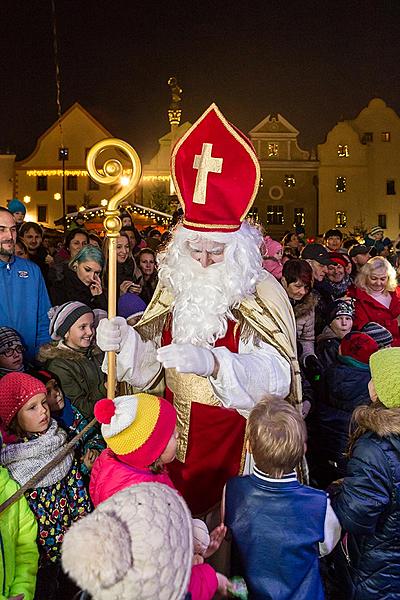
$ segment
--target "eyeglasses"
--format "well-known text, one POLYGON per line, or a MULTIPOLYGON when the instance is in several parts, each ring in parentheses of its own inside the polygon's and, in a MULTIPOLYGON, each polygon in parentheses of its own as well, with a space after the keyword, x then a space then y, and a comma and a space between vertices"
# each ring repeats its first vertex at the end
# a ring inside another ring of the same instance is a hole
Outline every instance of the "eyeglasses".
POLYGON ((7 357, 7 358, 12 356, 16 353, 18 353, 18 354, 23 352, 23 347, 22 345, 18 345, 13 348, 8 349, 0 353, 2 356, 7 357))

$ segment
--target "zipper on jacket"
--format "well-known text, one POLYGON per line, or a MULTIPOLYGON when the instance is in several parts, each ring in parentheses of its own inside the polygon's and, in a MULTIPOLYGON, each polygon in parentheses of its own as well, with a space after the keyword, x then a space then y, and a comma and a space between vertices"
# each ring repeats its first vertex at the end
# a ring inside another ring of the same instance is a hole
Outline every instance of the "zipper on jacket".
POLYGON ((3 576, 2 595, 5 596, 5 591, 6 583, 5 581, 6 577, 6 573, 5 554, 4 549, 3 538, 1 532, 0 530, 0 545, 2 558, 3 566, 4 578, 3 576))

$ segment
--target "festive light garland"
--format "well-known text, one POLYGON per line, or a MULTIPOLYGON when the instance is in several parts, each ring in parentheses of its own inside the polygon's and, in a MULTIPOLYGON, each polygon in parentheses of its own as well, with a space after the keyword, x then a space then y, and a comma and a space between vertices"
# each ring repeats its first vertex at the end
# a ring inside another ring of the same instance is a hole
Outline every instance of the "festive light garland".
MULTIPOLYGON (((51 169, 34 169, 32 170, 27 170, 26 173, 29 177, 47 176, 50 177, 55 176, 62 177, 63 175, 68 176, 76 176, 87 177, 89 173, 85 170, 77 169, 73 170, 51 169)), ((166 182, 170 180, 170 175, 142 175, 142 181, 162 181, 166 182)), ((123 172, 125 173, 129 173, 129 169, 123 172)))
MULTIPOLYGON (((131 213, 152 218, 160 225, 170 225, 172 218, 172 216, 153 209, 148 208, 141 205, 134 204, 124 207, 124 210, 130 211, 131 213)), ((106 207, 98 207, 91 209, 87 209, 84 211, 78 211, 65 216, 67 224, 71 222, 78 214, 88 220, 97 217, 101 217, 105 214, 106 207)))

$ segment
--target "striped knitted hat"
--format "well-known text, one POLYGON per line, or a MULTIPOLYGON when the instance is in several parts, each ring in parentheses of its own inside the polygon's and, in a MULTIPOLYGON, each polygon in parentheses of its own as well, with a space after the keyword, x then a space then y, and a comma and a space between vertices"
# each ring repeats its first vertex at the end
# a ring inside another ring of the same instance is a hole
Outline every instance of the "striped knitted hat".
POLYGON ((0 418, 5 427, 8 427, 13 418, 24 405, 34 396, 40 393, 46 394, 46 387, 43 382, 25 373, 17 372, 10 372, 0 379, 0 418))
POLYGON ((391 333, 386 328, 381 325, 377 323, 372 321, 363 326, 361 332, 365 333, 374 339, 378 343, 379 348, 390 347, 393 342, 393 337, 391 333))
POLYGON ((84 314, 93 313, 92 309, 83 303, 76 301, 71 301, 58 306, 51 308, 48 314, 50 319, 49 332, 52 339, 56 341, 63 339, 65 335, 73 324, 84 314))
POLYGON ((144 393, 133 395, 119 396, 113 400, 109 399, 104 399, 97 402, 94 408, 95 417, 102 424, 101 429, 102 434, 108 446, 122 461, 137 467, 148 467, 163 453, 174 431, 176 423, 176 412, 172 404, 162 398, 144 393))
POLYGON ((369 235, 375 235, 381 233, 385 232, 384 231, 381 227, 377 226, 373 226, 375 227, 372 227, 369 233, 369 235))
POLYGON ((20 337, 17 331, 12 328, 4 326, 0 326, 0 354, 10 349, 20 345, 23 345, 20 337))

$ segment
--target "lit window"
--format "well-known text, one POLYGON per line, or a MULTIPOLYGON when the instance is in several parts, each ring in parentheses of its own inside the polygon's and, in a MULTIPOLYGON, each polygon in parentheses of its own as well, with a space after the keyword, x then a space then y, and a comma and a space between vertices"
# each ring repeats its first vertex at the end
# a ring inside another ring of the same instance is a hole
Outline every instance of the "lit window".
POLYGON ((294 219, 293 226, 304 226, 305 224, 305 217, 304 208, 294 208, 294 219))
POLYGON ((347 225, 347 216, 345 212, 341 211, 336 211, 336 227, 341 228, 346 227, 347 225))
POLYGON ((336 191, 340 193, 342 193, 346 191, 346 177, 342 176, 340 176, 336 178, 336 191))
POLYGON ((349 157, 349 149, 347 144, 339 144, 337 148, 337 151, 338 157, 349 157))
POLYGON ((276 157, 278 156, 279 146, 277 143, 269 143, 268 146, 268 157, 276 157))
POLYGON ((284 224, 284 209, 283 205, 267 205, 267 224, 274 225, 280 225, 284 224))
POLYGON ((387 180, 386 185, 386 195, 394 195, 396 194, 395 187, 395 181, 393 180, 387 180))
POLYGON ((390 132, 382 132, 381 135, 381 141, 384 142, 390 142, 391 140, 391 136, 390 132))
POLYGON ((296 181, 294 176, 292 175, 285 175, 284 179, 284 183, 286 187, 291 188, 291 187, 295 187, 296 181))
POLYGON ((256 207, 254 207, 248 212, 247 217, 248 218, 254 222, 257 223, 259 222, 259 217, 258 208, 256 207))
POLYGON ((382 228, 382 229, 386 229, 387 227, 387 215, 385 214, 379 214, 378 217, 378 226, 382 228))

